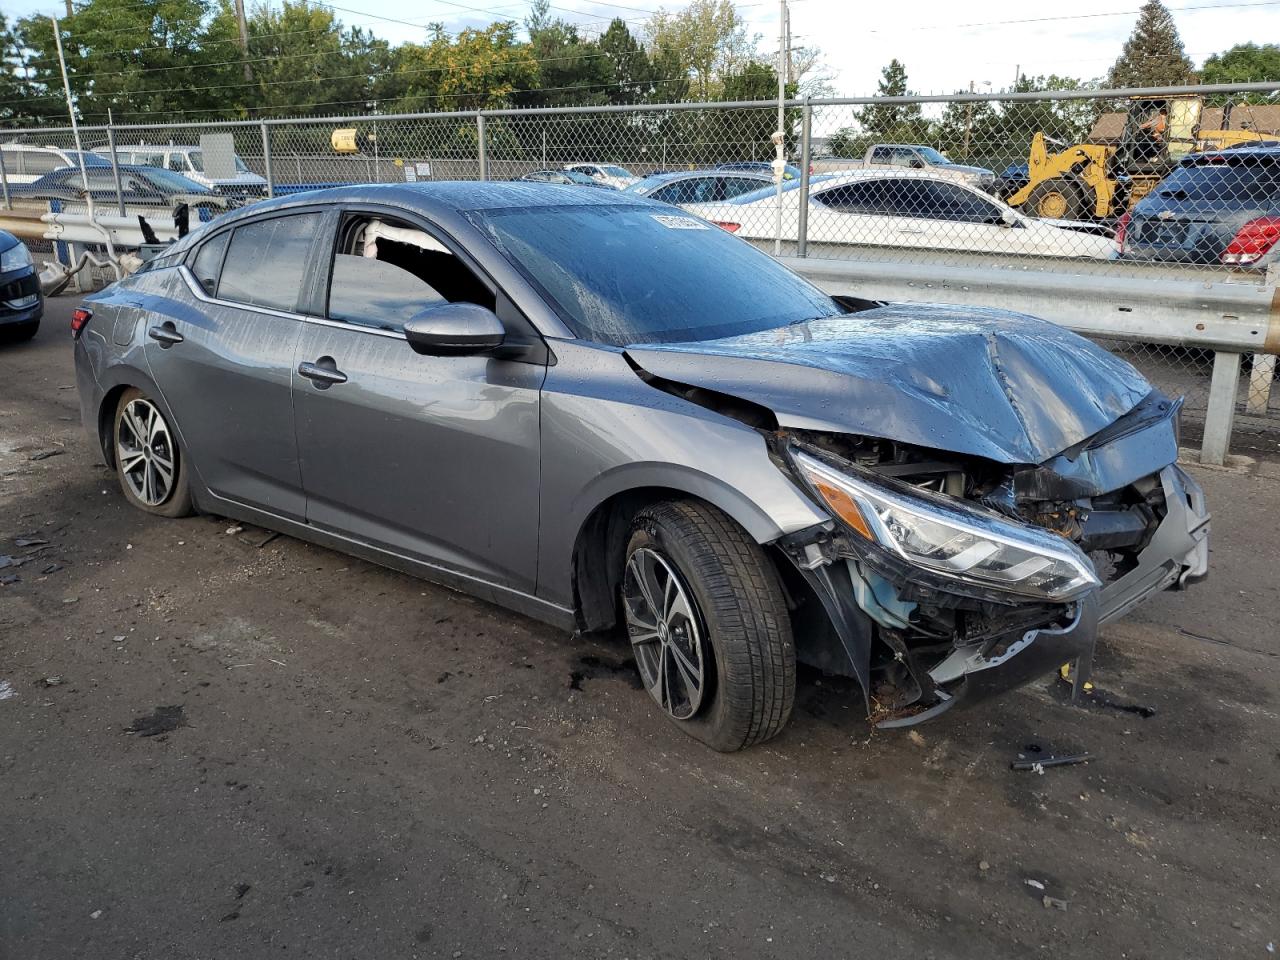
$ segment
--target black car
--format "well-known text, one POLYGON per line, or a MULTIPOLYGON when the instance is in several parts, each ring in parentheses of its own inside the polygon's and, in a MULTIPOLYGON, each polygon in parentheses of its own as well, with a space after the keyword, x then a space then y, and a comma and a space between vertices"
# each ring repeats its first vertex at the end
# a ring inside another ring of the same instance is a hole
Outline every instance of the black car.
POLYGON ((37 272, 30 254, 25 245, 10 233, 0 230, 0 335, 7 338, 28 339, 36 333, 43 313, 44 301, 37 272))
POLYGON ((1280 257, 1280 147, 1239 147, 1218 152, 1189 155, 1122 219, 1117 234, 1124 258, 1226 265, 1251 269, 1264 269, 1280 257))
POLYGON ((608 185, 600 183, 587 175, 576 171, 560 169, 545 169, 532 171, 519 179, 526 182, 538 182, 611 189, 608 185))
MULTIPOLYGON (((171 171, 142 165, 119 165, 121 199, 126 205, 163 207, 172 210, 183 204, 198 213, 201 220, 207 220, 231 207, 239 206, 241 200, 221 195, 212 189, 171 171)), ((109 163, 87 166, 83 174, 78 167, 64 167, 47 174, 31 183, 11 186, 10 191, 14 196, 75 202, 83 199, 85 183, 95 204, 114 205, 117 201, 115 178, 109 163)))

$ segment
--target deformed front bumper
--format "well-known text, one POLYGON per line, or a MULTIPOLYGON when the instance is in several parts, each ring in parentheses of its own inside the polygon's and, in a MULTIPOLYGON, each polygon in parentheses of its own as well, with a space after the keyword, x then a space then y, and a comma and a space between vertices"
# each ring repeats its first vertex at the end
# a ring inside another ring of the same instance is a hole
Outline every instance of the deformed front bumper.
MULTIPOLYGON (((897 655, 910 669, 925 695, 910 714, 900 713, 879 723, 881 727, 904 727, 930 720, 961 705, 969 705, 1046 675, 1064 663, 1078 661, 1087 665, 1091 658, 1100 624, 1123 615, 1152 595, 1165 589, 1183 587, 1207 576, 1209 517, 1200 485, 1172 463, 1158 473, 1166 502, 1166 513, 1133 568, 1111 583, 1074 601, 1052 624, 1012 631, 997 641, 958 646, 931 666, 915 662, 909 649, 899 648, 897 655)), ((780 542, 819 597, 871 707, 871 658, 875 637, 903 629, 923 587, 935 590, 934 598, 956 591, 919 570, 890 569, 874 551, 856 557, 838 547, 829 530, 810 529, 780 542)))
POLYGON ((1124 615, 1153 594, 1169 588, 1179 589, 1204 579, 1208 571, 1208 545, 1210 519, 1203 492, 1199 485, 1174 463, 1160 471, 1167 513, 1145 549, 1139 554, 1137 565, 1118 579, 1106 585, 1101 594, 1100 622, 1104 623, 1124 615))

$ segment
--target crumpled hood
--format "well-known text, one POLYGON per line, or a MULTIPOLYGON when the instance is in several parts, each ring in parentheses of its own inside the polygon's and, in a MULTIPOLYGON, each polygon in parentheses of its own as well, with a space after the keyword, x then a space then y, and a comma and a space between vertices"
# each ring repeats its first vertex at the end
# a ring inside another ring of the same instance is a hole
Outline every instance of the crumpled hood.
POLYGON ((710 341, 633 346, 625 351, 637 365, 657 376, 748 400, 772 410, 783 427, 859 434, 1009 463, 1038 464, 1102 430, 1136 405, 1153 389, 1131 365, 1079 336, 1043 320, 1004 311, 917 304, 898 304, 756 333, 710 341))

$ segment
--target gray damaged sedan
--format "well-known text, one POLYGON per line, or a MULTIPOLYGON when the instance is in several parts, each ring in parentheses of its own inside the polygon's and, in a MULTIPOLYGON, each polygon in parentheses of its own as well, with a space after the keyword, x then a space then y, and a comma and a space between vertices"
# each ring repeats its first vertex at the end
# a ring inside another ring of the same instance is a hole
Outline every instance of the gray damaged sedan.
POLYGON ((431 579, 566 629, 625 632, 651 699, 682 729, 718 750, 735 750, 777 735, 792 712, 797 660, 859 680, 870 719, 884 726, 917 723, 1028 681, 1072 660, 1086 665, 1100 625, 1156 593, 1206 576, 1208 517, 1200 488, 1176 466, 1179 405, 1152 388, 1131 366, 1073 334, 1025 315, 827 296, 742 240, 668 207, 626 195, 541 184, 439 183, 341 188, 256 204, 191 233, 138 273, 89 298, 73 320, 82 417, 132 505, 164 517, 200 510, 261 525, 431 579))

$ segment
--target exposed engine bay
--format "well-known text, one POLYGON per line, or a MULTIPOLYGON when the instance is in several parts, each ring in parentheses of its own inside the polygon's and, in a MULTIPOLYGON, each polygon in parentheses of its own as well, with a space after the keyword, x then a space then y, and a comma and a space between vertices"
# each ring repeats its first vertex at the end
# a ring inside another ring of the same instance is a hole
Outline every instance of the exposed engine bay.
MULTIPOLYGON (((1015 654, 1024 680, 1067 660, 1078 660, 1077 683, 1086 679, 1097 623, 1120 615, 1155 590, 1183 586, 1205 576, 1208 521, 1194 484, 1164 458, 1176 452, 1176 419, 1180 405, 1153 391, 1146 401, 1104 432, 1041 465, 1010 465, 870 437, 803 431, 775 433, 778 455, 795 463, 795 454, 816 458, 839 472, 878 478, 939 500, 954 498, 1015 523, 1036 527, 1074 545, 1092 564, 1097 586, 1058 603, 1053 596, 1018 595, 1016 585, 968 583, 923 569, 875 543, 862 513, 849 516, 818 479, 819 493, 845 522, 825 531, 802 531, 781 544, 822 597, 851 662, 867 694, 870 713, 885 726, 908 725, 940 714, 963 699, 1009 686, 1007 675, 988 691, 967 690, 988 669, 1010 670, 1015 654), (1184 535, 1175 561, 1159 564, 1160 577, 1146 576, 1144 556, 1173 511, 1184 535), (846 596, 873 622, 867 637, 851 610, 838 610, 846 596), (1110 465, 1116 444, 1126 445, 1127 472, 1110 465), (1146 474, 1135 450, 1146 452, 1146 474)), ((829 652, 818 651, 811 661, 830 671, 835 665, 829 652)), ((1025 558, 1006 572, 1035 571, 1036 560, 1025 558)), ((958 557, 975 556, 982 550, 971 546, 958 557)), ((805 643, 797 653, 806 660, 805 643)))

